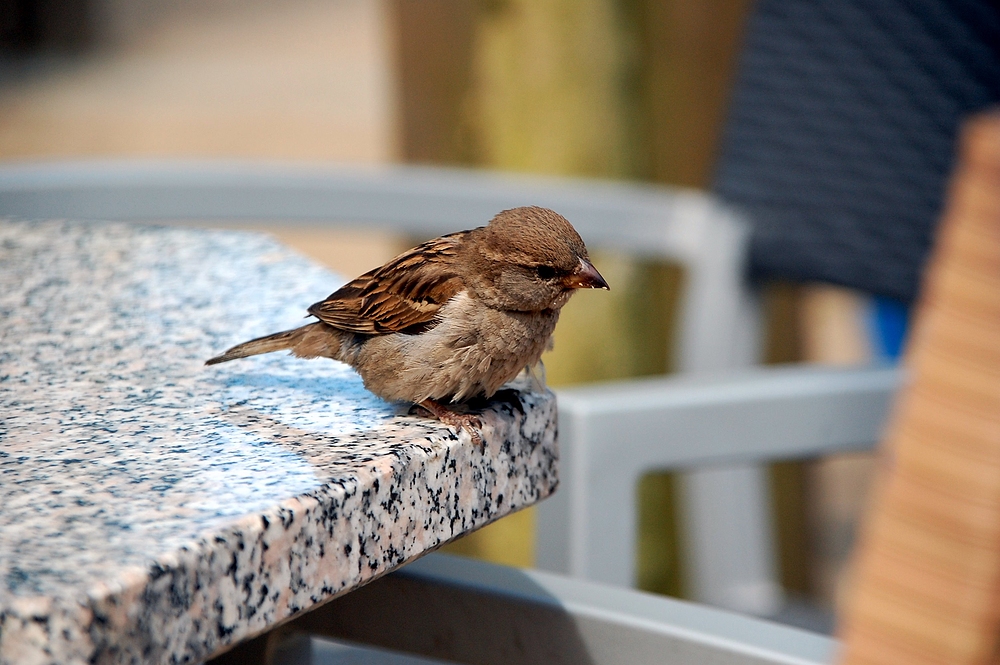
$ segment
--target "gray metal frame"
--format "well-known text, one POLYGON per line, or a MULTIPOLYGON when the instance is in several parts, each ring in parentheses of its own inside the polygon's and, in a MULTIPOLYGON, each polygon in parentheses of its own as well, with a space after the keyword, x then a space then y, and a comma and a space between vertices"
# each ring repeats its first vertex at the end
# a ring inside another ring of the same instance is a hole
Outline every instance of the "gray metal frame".
POLYGON ((413 663, 412 655, 448 662, 481 665, 685 665, 709 663, 716 665, 816 665, 832 662, 837 642, 824 636, 704 606, 536 571, 523 571, 445 555, 433 554, 297 618, 274 634, 236 649, 227 662, 279 665, 319 665, 348 662, 413 663), (409 654, 411 659, 386 654, 343 653, 338 660, 315 637, 322 636, 409 654))
MULTIPOLYGON (((559 492, 538 507, 538 563, 542 568, 580 577, 625 586, 633 580, 637 534, 633 492, 642 474, 652 470, 685 469, 814 457, 872 448, 881 437, 881 431, 902 376, 896 368, 846 369, 793 366, 781 368, 762 368, 716 376, 655 379, 562 390, 558 393, 560 437, 573 444, 561 448, 559 492)), ((704 516, 721 523, 736 535, 745 528, 723 511, 704 516)), ((737 539, 735 555, 745 554, 737 539)), ((707 543, 706 556, 718 556, 707 543)))
MULTIPOLYGON (((743 278, 747 228, 739 216, 710 197, 697 192, 595 181, 550 179, 433 168, 397 167, 368 169, 219 162, 124 162, 0 165, 0 216, 102 220, 206 222, 221 225, 266 220, 271 224, 380 227, 426 237, 483 223, 501 209, 527 204, 550 206, 569 217, 590 244, 679 261, 686 268, 677 366, 690 373, 750 366, 758 358, 759 314, 755 295, 743 278)), ((677 461, 667 431, 650 419, 651 430, 630 429, 626 447, 614 427, 595 430, 612 404, 630 419, 628 404, 610 398, 625 387, 598 387, 593 400, 585 401, 577 391, 561 392, 564 420, 562 438, 566 487, 559 496, 560 514, 545 506, 539 535, 540 565, 591 578, 632 585, 632 541, 614 550, 589 533, 634 533, 632 500, 636 468, 628 453, 607 458, 600 484, 592 482, 586 461, 608 450, 631 450, 641 441, 646 468, 669 468, 677 461), (615 497, 606 510, 594 510, 604 492, 615 497), (598 408, 604 394, 608 405, 598 408)), ((733 608, 762 614, 774 609, 780 594, 775 575, 765 475, 759 465, 745 462, 690 471, 683 486, 696 598, 733 608)), ((649 389, 649 400, 658 395, 656 384, 633 382, 636 400, 649 389)))

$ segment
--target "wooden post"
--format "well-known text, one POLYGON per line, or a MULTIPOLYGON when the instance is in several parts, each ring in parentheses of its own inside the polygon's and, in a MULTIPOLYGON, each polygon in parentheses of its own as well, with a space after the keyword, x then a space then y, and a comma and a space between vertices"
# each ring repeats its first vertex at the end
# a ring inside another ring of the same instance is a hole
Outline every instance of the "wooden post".
POLYGON ((977 117, 966 126, 961 142, 961 157, 928 274, 907 359, 911 382, 900 399, 893 426, 885 443, 875 505, 857 555, 854 585, 843 620, 844 664, 982 664, 996 662, 1000 632, 1000 113, 977 117))

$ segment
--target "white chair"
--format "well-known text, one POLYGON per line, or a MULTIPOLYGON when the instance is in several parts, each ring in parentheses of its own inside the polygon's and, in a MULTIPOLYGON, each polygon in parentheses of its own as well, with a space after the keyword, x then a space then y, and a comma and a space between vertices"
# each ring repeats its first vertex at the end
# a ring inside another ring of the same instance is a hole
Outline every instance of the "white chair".
MULTIPOLYGON (((793 366, 725 372, 714 376, 678 376, 560 390, 558 394, 560 440, 573 443, 561 448, 559 492, 539 506, 538 566, 542 568, 618 585, 628 585, 635 577, 636 512, 633 506, 636 486, 641 475, 652 470, 689 470, 815 457, 871 448, 879 440, 893 395, 901 380, 900 370, 894 368, 846 369, 793 366)), ((749 533, 741 513, 727 512, 724 505, 712 504, 710 495, 707 501, 688 508, 697 517, 686 535, 693 553, 689 559, 703 585, 701 599, 730 608, 762 607, 771 591, 756 585, 754 578, 743 574, 746 586, 739 586, 740 570, 717 578, 704 572, 724 570, 740 559, 754 557, 757 533, 749 533), (729 533, 722 552, 703 527, 708 522, 729 533)))
MULTIPOLYGON (((736 215, 705 194, 660 187, 515 176, 435 168, 395 167, 363 169, 215 162, 124 162, 13 164, 0 167, 0 216, 172 222, 198 220, 224 225, 266 220, 270 224, 379 227, 427 237, 480 224, 502 209, 528 204, 547 206, 567 215, 590 245, 680 262, 685 276, 677 366, 688 373, 728 370, 753 364, 759 357, 759 313, 755 296, 743 275, 748 228, 736 215)), ((637 474, 643 470, 693 467, 678 457, 669 396, 681 384, 640 381, 561 393, 564 489, 541 510, 538 540, 540 567, 626 586, 634 583, 635 509, 632 502, 637 474), (648 418, 636 416, 637 403, 648 404, 648 418)), ((715 456, 712 467, 687 473, 683 487, 690 560, 694 562, 692 586, 696 598, 738 610, 759 613, 772 612, 780 598, 774 561, 766 479, 755 455, 715 456)))

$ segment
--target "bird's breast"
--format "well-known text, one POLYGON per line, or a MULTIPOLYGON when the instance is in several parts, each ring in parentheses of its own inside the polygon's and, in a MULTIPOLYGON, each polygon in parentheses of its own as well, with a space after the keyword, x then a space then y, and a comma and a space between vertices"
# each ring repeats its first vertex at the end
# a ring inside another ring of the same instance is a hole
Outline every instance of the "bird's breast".
POLYGON ((438 324, 426 332, 415 335, 386 335, 369 339, 356 367, 370 390, 387 399, 419 402, 427 398, 459 401, 479 395, 490 396, 526 366, 537 362, 546 347, 558 319, 558 310, 538 312, 513 312, 490 308, 464 291, 451 298, 440 310, 438 324))

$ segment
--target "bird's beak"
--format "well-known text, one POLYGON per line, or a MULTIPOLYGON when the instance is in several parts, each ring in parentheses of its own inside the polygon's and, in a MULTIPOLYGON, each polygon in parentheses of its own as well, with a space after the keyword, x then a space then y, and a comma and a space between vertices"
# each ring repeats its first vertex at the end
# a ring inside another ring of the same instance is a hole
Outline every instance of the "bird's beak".
POLYGON ((579 288, 590 288, 611 290, 608 284, 589 260, 581 258, 579 265, 575 271, 564 278, 563 283, 566 288, 576 289, 579 288))

